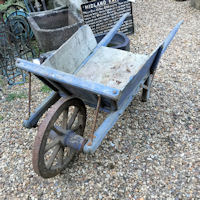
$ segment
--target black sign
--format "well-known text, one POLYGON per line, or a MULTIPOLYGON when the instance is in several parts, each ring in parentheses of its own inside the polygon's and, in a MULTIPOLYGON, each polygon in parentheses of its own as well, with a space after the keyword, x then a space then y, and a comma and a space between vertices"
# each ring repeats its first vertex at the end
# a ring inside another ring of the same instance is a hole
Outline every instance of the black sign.
POLYGON ((131 14, 124 22, 124 23, 121 28, 120 31, 126 34, 129 34, 134 32, 133 18, 132 13, 132 3, 126 0, 97 0, 84 4, 81 5, 84 22, 90 26, 94 34, 97 34, 104 33, 108 32, 124 13, 128 13, 127 12, 131 14))

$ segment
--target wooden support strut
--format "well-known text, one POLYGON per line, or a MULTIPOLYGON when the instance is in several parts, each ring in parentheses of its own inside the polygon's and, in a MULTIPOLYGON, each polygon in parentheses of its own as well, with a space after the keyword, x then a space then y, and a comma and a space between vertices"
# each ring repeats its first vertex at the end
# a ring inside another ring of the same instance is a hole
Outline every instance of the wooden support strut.
POLYGON ((96 127, 97 119, 98 115, 101 102, 101 97, 102 96, 98 95, 98 99, 97 106, 96 110, 94 123, 93 127, 92 132, 90 135, 90 139, 89 137, 90 140, 88 144, 88 146, 91 146, 93 141, 93 138, 97 137, 94 135, 96 127))

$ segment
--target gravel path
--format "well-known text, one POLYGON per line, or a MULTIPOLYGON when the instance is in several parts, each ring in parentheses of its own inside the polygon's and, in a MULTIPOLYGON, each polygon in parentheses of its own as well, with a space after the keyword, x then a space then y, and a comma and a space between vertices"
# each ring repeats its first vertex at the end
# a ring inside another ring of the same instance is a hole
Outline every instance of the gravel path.
MULTIPOLYGON (((82 154, 60 175, 51 179, 42 179, 33 172, 31 150, 36 133, 36 129, 28 130, 22 127, 22 120, 27 117, 27 99, 22 98, 27 92, 28 84, 14 87, 8 91, 9 94, 18 93, 18 97, 11 101, 0 100, 0 195, 0 199, 67 199, 71 200, 84 199, 116 199, 125 200, 133 199, 142 200, 146 199, 181 200, 188 199, 195 200, 200 199, 200 101, 200 25, 200 11, 194 9, 189 6, 189 1, 179 2, 172 0, 136 0, 133 6, 135 28, 136 32, 131 38, 131 52, 150 53, 166 36, 179 20, 184 19, 184 23, 170 46, 162 58, 154 81, 150 100, 146 103, 141 103, 139 94, 124 113, 98 149, 93 155, 82 154)), ((41 91, 42 85, 34 78, 33 99, 33 107, 34 109, 47 94, 41 91)), ((91 116, 94 112, 92 109, 88 109, 89 116, 87 126, 93 125, 91 116)))

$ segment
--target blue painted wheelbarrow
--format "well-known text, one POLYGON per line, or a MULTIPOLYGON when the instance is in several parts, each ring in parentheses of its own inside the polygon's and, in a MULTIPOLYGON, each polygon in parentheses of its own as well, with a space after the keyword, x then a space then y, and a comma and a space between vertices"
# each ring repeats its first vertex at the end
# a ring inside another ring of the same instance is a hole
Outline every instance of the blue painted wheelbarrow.
POLYGON ((39 126, 38 131, 33 148, 33 167, 36 173, 44 178, 49 178, 55 176, 65 169, 76 153, 82 151, 86 153, 93 153, 100 145, 103 139, 116 122, 133 99, 140 89, 142 89, 142 100, 146 102, 149 97, 150 89, 153 78, 161 56, 164 52, 178 30, 182 22, 178 23, 163 43, 162 43, 149 55, 134 54, 126 51, 106 47, 119 28, 129 14, 125 14, 102 40, 98 45, 92 32, 88 25, 83 26, 51 56, 41 65, 20 59, 16 61, 18 67, 32 73, 48 86, 54 91, 36 110, 23 125, 28 128, 36 127, 39 120, 46 110, 47 115, 39 126), (88 140, 84 136, 84 131, 86 123, 86 105, 96 108, 96 114, 94 118, 94 125, 88 140), (106 111, 108 115, 101 125, 96 130, 96 124, 99 110, 106 111))

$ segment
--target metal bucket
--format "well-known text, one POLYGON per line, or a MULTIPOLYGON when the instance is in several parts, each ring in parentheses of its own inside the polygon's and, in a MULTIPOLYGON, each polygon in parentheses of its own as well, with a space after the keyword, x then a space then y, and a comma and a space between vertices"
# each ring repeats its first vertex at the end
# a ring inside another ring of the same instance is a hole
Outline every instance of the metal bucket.
MULTIPOLYGON (((128 37, 123 33, 121 32, 117 32, 119 33, 116 33, 110 42, 107 46, 110 47, 123 50, 130 51, 130 41, 128 37)), ((106 33, 102 34, 96 34, 95 37, 97 41, 98 44, 103 38, 106 34, 106 33)))

